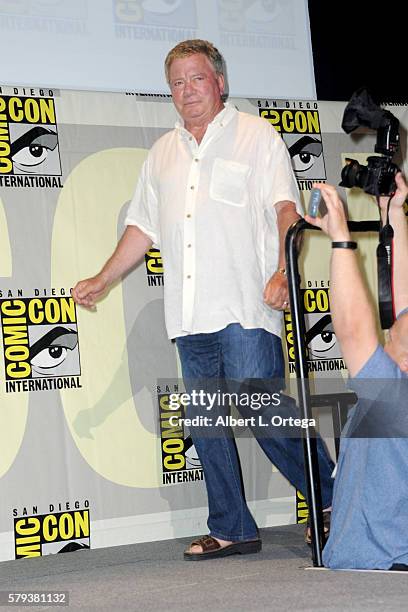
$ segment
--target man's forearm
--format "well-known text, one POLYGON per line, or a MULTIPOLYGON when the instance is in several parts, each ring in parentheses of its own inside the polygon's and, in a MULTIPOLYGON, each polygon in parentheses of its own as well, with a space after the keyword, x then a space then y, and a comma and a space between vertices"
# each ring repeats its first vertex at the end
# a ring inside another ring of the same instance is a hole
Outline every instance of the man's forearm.
POLYGON ((116 281, 138 263, 152 244, 152 240, 136 226, 127 226, 127 227, 111 257, 106 262, 99 274, 105 280, 107 287, 116 281))
POLYGON ((332 251, 330 282, 330 307, 334 330, 351 377, 355 375, 373 352, 378 342, 376 330, 376 321, 372 304, 360 271, 355 251, 349 249, 337 248, 332 251))
POLYGON ((300 217, 296 210, 295 203, 288 201, 277 202, 275 207, 277 216, 277 223, 279 238, 279 255, 278 268, 285 268, 285 242, 288 229, 292 224, 300 218, 300 217))
POLYGON ((371 327, 375 328, 375 318, 372 304, 360 271, 355 250, 338 248, 332 250, 330 280, 330 308, 334 327, 339 341, 343 341, 348 337, 356 338, 360 329, 371 327))

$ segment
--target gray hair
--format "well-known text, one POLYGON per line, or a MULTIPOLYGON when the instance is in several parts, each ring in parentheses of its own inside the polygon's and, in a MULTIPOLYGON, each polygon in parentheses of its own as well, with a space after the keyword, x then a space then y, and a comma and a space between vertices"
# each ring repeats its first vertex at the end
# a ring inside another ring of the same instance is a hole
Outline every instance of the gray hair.
POLYGON ((204 55, 208 58, 217 74, 224 75, 224 61, 222 56, 216 47, 211 43, 205 40, 197 39, 181 41, 169 52, 165 60, 165 73, 167 82, 169 83, 169 73, 171 64, 175 59, 187 57, 191 55, 199 53, 204 55))

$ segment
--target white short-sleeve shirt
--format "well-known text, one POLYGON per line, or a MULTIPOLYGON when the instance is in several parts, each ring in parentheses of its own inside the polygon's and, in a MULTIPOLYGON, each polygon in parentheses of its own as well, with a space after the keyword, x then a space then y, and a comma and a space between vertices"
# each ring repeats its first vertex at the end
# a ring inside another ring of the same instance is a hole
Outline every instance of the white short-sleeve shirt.
POLYGON ((191 134, 180 124, 156 141, 144 163, 134 196, 129 206, 125 224, 137 226, 160 247, 164 268, 164 290, 166 326, 170 338, 190 334, 215 332, 236 321, 246 328, 262 328, 280 336, 282 314, 263 303, 263 289, 277 267, 279 242, 274 205, 283 200, 294 201, 300 215, 299 193, 286 146, 274 128, 264 119, 239 112, 230 103, 224 108, 209 125, 200 146, 191 134))

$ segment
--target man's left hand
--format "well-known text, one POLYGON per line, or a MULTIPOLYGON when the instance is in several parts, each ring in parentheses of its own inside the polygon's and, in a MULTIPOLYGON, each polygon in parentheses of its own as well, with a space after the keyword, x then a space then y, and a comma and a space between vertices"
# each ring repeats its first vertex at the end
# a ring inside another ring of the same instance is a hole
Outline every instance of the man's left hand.
POLYGON ((264 302, 273 309, 282 311, 289 308, 289 303, 288 284, 286 275, 283 274, 277 271, 272 276, 265 287, 263 296, 264 298, 264 302))

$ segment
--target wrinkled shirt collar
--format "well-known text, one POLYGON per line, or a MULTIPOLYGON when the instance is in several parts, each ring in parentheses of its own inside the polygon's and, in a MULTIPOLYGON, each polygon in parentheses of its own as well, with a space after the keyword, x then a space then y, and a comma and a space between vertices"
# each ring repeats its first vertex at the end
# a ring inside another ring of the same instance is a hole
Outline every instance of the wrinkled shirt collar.
MULTIPOLYGON (((207 128, 206 133, 215 129, 226 126, 233 118, 238 112, 236 108, 232 104, 227 102, 224 107, 214 118, 209 124, 207 128)), ((175 124, 175 129, 179 131, 181 135, 190 137, 191 133, 185 128, 181 118, 179 118, 175 124)))

